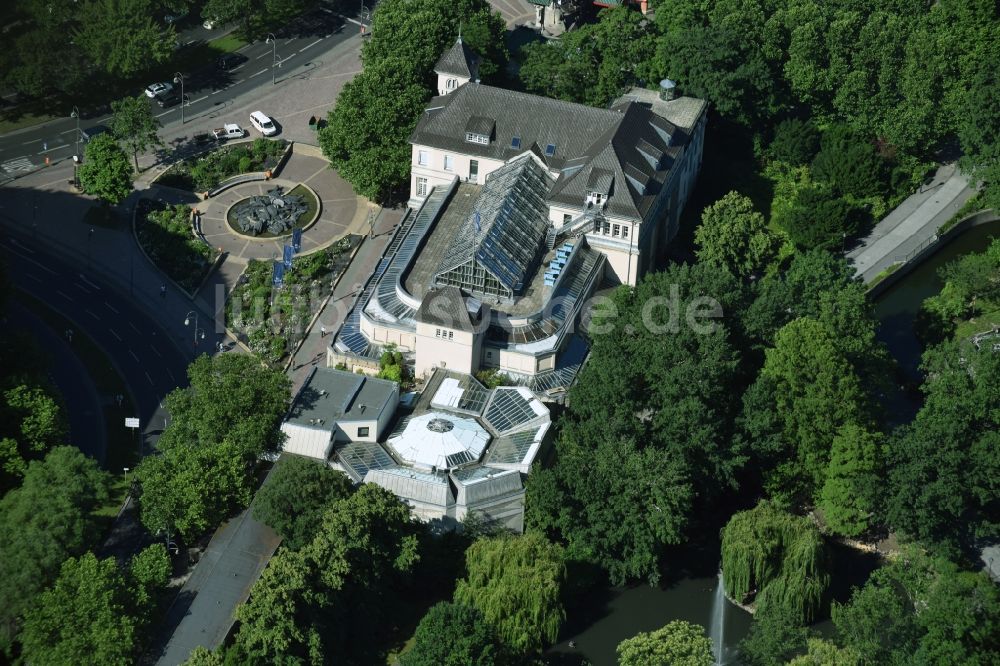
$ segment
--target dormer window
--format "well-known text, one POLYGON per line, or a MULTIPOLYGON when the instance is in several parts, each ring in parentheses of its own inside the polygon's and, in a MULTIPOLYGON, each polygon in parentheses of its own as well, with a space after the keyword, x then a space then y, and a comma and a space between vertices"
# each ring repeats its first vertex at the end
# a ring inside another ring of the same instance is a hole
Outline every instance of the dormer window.
POLYGON ((471 116, 468 121, 465 128, 467 142, 488 145, 494 133, 495 127, 495 120, 481 116, 471 116))
POLYGON ((457 84, 457 80, 453 78, 449 78, 446 82, 446 89, 449 90, 453 90, 455 89, 457 84))
POLYGON ((553 157, 556 149, 556 144, 547 144, 545 150, 545 157, 553 157))
POLYGON ((488 145, 490 141, 488 136, 486 135, 470 132, 466 132, 466 142, 488 145))
POLYGON ((605 194, 600 192, 590 192, 587 197, 587 204, 594 204, 600 206, 604 202, 605 198, 605 194))

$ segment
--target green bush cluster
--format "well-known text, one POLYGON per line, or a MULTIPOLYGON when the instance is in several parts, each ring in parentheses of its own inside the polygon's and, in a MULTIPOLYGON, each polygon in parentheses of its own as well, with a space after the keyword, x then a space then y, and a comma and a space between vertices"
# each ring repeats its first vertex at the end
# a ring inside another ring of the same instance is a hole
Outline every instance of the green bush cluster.
POLYGON ((202 156, 185 160, 169 169, 159 182, 165 185, 193 191, 209 191, 227 178, 245 173, 264 171, 274 167, 287 144, 282 140, 272 140, 261 137, 256 139, 252 143, 229 146, 212 151, 202 156))
POLYGON ((282 360, 303 333, 322 297, 335 276, 333 259, 343 252, 345 245, 339 242, 332 248, 294 259, 292 267, 284 273, 284 287, 273 289, 271 283, 273 271, 271 261, 250 260, 244 275, 243 282, 237 286, 227 304, 226 313, 227 326, 245 337, 245 343, 266 362, 276 363, 282 360))
POLYGON ((197 288, 210 268, 217 255, 217 251, 205 242, 194 236, 190 221, 191 209, 182 203, 159 210, 150 210, 143 219, 140 215, 136 230, 139 241, 150 259, 174 281, 189 291, 197 288))

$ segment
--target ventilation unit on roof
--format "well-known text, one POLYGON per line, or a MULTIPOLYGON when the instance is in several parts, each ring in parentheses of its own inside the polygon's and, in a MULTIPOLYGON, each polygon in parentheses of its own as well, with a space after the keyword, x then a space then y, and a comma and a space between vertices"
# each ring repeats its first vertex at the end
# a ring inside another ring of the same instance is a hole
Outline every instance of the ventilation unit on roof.
POLYGON ((521 146, 521 138, 518 136, 514 136, 512 139, 511 144, 511 148, 514 149, 519 149, 521 146))
POLYGON ((555 144, 547 144, 545 151, 545 156, 550 157, 554 156, 556 148, 555 144))

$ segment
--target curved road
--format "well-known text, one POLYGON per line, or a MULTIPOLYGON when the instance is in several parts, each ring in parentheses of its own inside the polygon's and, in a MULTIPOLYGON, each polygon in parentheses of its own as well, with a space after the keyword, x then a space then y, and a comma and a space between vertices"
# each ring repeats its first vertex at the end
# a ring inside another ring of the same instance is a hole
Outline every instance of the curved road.
POLYGON ((96 276, 74 267, 49 253, 45 254, 28 240, 7 233, 0 241, 8 262, 10 279, 14 285, 42 301, 71 320, 108 354, 129 388, 146 434, 158 434, 163 425, 159 405, 163 397, 176 387, 186 385, 186 367, 194 357, 193 349, 187 356, 173 343, 161 327, 123 295, 96 276))

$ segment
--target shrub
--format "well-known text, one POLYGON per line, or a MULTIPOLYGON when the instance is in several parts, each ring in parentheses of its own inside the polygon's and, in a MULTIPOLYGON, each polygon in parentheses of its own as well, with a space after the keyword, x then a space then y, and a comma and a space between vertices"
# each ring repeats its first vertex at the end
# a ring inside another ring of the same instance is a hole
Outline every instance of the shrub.
POLYGON ((830 251, 842 249, 845 239, 856 235, 867 221, 867 214, 847 201, 819 187, 808 187, 799 191, 795 203, 785 216, 783 222, 785 229, 793 243, 801 249, 811 249, 818 248, 830 251))
POLYGON ((838 194, 862 198, 884 194, 886 190, 886 165, 878 154, 875 146, 864 137, 844 125, 835 125, 824 132, 821 141, 821 149, 812 162, 812 174, 815 180, 828 183, 838 194))

